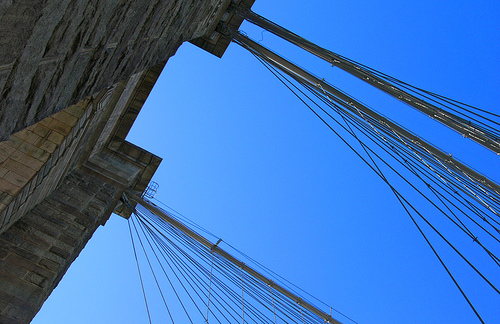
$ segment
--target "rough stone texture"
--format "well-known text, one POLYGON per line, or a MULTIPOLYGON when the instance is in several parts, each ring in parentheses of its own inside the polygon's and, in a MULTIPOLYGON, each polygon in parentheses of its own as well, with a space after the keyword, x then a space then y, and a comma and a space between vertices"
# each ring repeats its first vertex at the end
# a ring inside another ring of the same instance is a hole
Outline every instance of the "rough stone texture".
MULTIPOLYGON (((7 167, 0 181, 15 181, 8 177, 9 173, 22 174, 29 172, 31 178, 18 184, 22 187, 14 193, 8 205, 0 214, 3 223, 0 227, 0 323, 27 323, 31 320, 100 224, 104 224, 117 205, 124 191, 140 194, 144 189, 159 165, 161 159, 121 138, 130 128, 142 104, 139 99, 150 91, 163 66, 157 66, 132 76, 128 81, 121 82, 74 106, 69 107, 55 115, 47 118, 18 134, 12 136, 8 143, 23 143, 31 138, 37 139, 33 143, 41 144, 44 140, 31 136, 42 134, 47 140, 56 129, 60 140, 43 165, 36 170, 23 170, 7 167)), ((128 209, 120 209, 116 211, 126 217, 128 209)), ((8 160, 15 156, 17 151, 11 150, 8 160)))
MULTIPOLYGON (((166 62, 183 41, 197 39, 194 43, 218 56, 224 52, 229 42, 213 33, 222 16, 238 25, 238 19, 224 14, 230 0, 0 0, 0 323, 29 323, 33 317, 100 224, 104 224, 113 211, 128 218, 130 211, 119 202, 125 191, 136 195, 142 193, 162 160, 125 140, 127 134, 166 62)), ((233 0, 250 5, 254 0, 233 0)))
POLYGON ((65 109, 15 134, 7 141, 0 143, 0 234, 4 231, 55 189, 68 171, 81 164, 93 165, 95 170, 125 187, 130 186, 140 193, 147 185, 153 175, 161 160, 153 155, 125 141, 125 137, 161 71, 163 65, 159 65, 140 73, 134 75, 127 81, 121 82, 109 89, 102 91, 97 95, 65 109))
POLYGON ((74 170, 66 176, 59 187, 42 202, 0 236, 0 323, 29 323, 51 292, 56 286, 72 262, 79 254, 98 226, 102 224, 104 215, 113 208, 113 199, 119 192, 119 188, 110 185, 105 181, 84 168, 74 170))
POLYGON ((54 176, 61 170, 65 168, 78 146, 79 141, 82 137, 89 122, 92 111, 90 102, 86 101, 62 111, 11 136, 7 141, 0 143, 0 234, 11 221, 17 220, 16 215, 21 216, 47 195, 59 181, 59 177, 54 176), (46 192, 45 196, 42 192, 46 192))
POLYGON ((222 13, 229 4, 229 0, 143 0, 139 1, 121 0, 40 0, 36 1, 1 1, 0 9, 0 141, 7 139, 9 135, 41 120, 100 91, 156 64, 165 62, 184 41, 210 34, 222 13))

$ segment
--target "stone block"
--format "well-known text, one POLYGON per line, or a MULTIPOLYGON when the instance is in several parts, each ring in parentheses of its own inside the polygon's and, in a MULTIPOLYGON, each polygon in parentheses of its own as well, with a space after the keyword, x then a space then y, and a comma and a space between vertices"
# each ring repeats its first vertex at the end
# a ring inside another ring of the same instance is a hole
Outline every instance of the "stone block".
MULTIPOLYGON (((27 140, 32 133, 32 131, 28 128, 26 128, 20 131, 15 134, 17 136, 15 136, 18 140, 27 141, 27 140)), ((17 146, 19 146, 18 144, 17 146)))
POLYGON ((50 128, 49 126, 53 119, 53 117, 49 116, 36 123, 50 128))
POLYGON ((7 142, 4 142, 0 143, 0 154, 7 156, 9 156, 14 152, 15 152, 16 149, 17 148, 7 144, 10 144, 7 142))
POLYGON ((24 323, 30 320, 29 316, 25 309, 11 305, 9 305, 4 311, 5 314, 11 318, 17 320, 18 322, 16 323, 24 323))
POLYGON ((16 276, 6 272, 0 269, 0 278, 4 280, 0 280, 0 290, 15 297, 25 300, 27 302, 31 302, 36 301, 40 298, 39 296, 43 293, 43 289, 24 280, 16 276))
POLYGON ((29 179, 14 172, 10 171, 2 178, 5 180, 19 187, 23 187, 28 183, 29 179))
POLYGON ((83 116, 85 111, 85 109, 82 105, 76 104, 78 105, 73 105, 66 108, 64 111, 73 116, 77 118, 79 118, 83 116))
POLYGON ((64 234, 59 237, 59 239, 60 241, 69 245, 76 246, 81 240, 81 239, 68 235, 64 234))
POLYGON ((59 270, 60 266, 60 264, 56 262, 46 259, 41 259, 38 264, 42 267, 46 269, 54 272, 59 270))
MULTIPOLYGON (((43 235, 35 235, 38 233, 30 233, 30 235, 28 235, 24 238, 25 240, 33 245, 42 249, 49 249, 51 246, 51 244, 49 240, 46 240, 41 237, 43 235)), ((40 232, 40 234, 44 234, 42 233, 40 232)))
POLYGON ((8 262, 4 260, 0 260, 0 268, 4 271, 17 277, 21 278, 25 276, 28 272, 26 269, 24 269, 13 263, 8 262))
POLYGON ((47 138, 51 132, 52 130, 46 126, 42 125, 41 123, 37 123, 33 131, 34 133, 43 138, 47 138))
POLYGON ((33 145, 38 147, 42 142, 43 140, 43 138, 35 133, 31 131, 30 130, 29 134, 25 140, 27 142, 33 145))
MULTIPOLYGON (((3 153, 0 153, 0 163, 4 162, 9 156, 3 153)), ((1 142, 0 145, 1 147, 1 142)))
POLYGON ((18 149, 23 152, 33 157, 43 161, 44 159, 44 155, 46 155, 50 156, 47 152, 41 149, 40 149, 33 145, 27 142, 23 142, 19 147, 18 149))
POLYGON ((6 141, 4 143, 14 148, 16 148, 20 146, 23 141, 20 137, 15 134, 12 136, 6 141))
POLYGON ((55 246, 52 246, 49 250, 49 251, 58 256, 64 259, 66 259, 71 255, 71 251, 67 251, 63 249, 59 248, 55 246))
POLYGON ((54 118, 53 118, 48 127, 64 136, 68 134, 71 130, 72 126, 66 124, 54 118))
POLYGON ((9 158, 10 159, 8 159, 2 163, 2 167, 10 171, 29 179, 35 175, 36 171, 30 168, 19 162, 9 158))
POLYGON ((48 208, 44 208, 43 212, 39 212, 36 208, 33 212, 38 216, 36 217, 40 219, 39 222, 43 222, 45 224, 50 224, 52 227, 57 229, 63 233, 68 226, 68 222, 66 217, 61 217, 61 216, 58 212, 57 207, 52 207, 52 209, 48 208))
MULTIPOLYGON (((8 256, 6 257, 6 261, 16 264, 26 269, 29 269, 33 263, 38 263, 40 260, 40 258, 34 254, 24 250, 20 249, 15 249, 15 252, 11 251, 13 250, 12 248, 8 256)), ((4 232, 2 235, 5 234, 4 232)))
POLYGON ((44 141, 38 145, 39 148, 49 153, 53 153, 56 150, 57 146, 56 144, 50 141, 44 141))
POLYGON ((36 171, 40 170, 43 165, 43 162, 31 156, 24 153, 23 156, 17 161, 24 165, 36 171))
POLYGON ((69 126, 73 127, 76 123, 78 120, 78 118, 70 114, 64 110, 53 115, 53 118, 69 126))
POLYGON ((22 159, 25 154, 24 152, 23 154, 23 152, 19 150, 16 150, 8 157, 16 161, 18 161, 22 160, 22 159))
POLYGON ((51 132, 48 137, 47 139, 52 142, 58 145, 60 145, 64 139, 64 136, 62 134, 55 132, 51 132))
POLYGON ((0 179, 0 191, 8 194, 11 196, 15 196, 20 192, 21 188, 21 187, 15 185, 10 182, 3 179, 0 179))
MULTIPOLYGON (((47 222, 45 222, 37 218, 31 218, 29 221, 29 227, 40 232, 52 237, 57 237, 61 234, 57 227, 47 222)), ((23 219, 23 224, 25 224, 23 219)))
POLYGON ((47 288, 49 282, 48 281, 46 278, 36 273, 32 272, 27 272, 24 277, 25 280, 41 288, 47 288))
POLYGON ((0 239, 2 243, 9 247, 18 246, 24 243, 24 239, 18 235, 14 232, 8 232, 3 234, 4 234, 0 239))

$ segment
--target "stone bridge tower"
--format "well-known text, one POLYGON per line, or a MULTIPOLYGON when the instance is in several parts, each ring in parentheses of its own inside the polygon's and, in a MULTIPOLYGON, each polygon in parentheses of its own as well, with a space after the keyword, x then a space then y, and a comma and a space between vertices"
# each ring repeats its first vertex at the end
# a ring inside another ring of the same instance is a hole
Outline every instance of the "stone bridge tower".
MULTIPOLYGON (((0 323, 29 323, 99 225, 103 225, 113 212, 128 217, 119 199, 126 190, 141 194, 161 162, 160 158, 126 141, 126 136, 168 59, 184 41, 190 41, 220 58, 230 42, 214 31, 220 20, 237 28, 242 20, 225 12, 232 0, 50 0, 20 1, 0 1, 0 323)), ((254 0, 234 0, 250 7, 254 0)))

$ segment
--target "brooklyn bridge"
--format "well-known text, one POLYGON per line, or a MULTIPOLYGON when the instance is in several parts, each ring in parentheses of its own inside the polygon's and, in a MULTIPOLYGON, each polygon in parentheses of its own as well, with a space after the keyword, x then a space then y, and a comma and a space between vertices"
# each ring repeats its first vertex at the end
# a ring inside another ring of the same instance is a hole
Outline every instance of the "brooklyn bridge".
POLYGON ((425 1, 419 4, 261 3, 250 0, 104 1, 71 1, 0 2, 0 230, 0 323, 114 323, 231 323, 496 322, 499 317, 499 170, 500 139, 496 64, 499 55, 494 33, 499 5, 487 2, 478 6, 425 1))

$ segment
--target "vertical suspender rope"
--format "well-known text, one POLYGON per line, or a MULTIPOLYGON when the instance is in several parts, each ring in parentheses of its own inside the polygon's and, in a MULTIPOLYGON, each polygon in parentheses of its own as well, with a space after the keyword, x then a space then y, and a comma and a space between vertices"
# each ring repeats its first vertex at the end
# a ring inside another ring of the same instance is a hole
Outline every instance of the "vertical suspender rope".
POLYGON ((272 304, 273 308, 273 312, 274 316, 275 324, 277 324, 277 321, 276 314, 274 301, 273 290, 272 285, 268 285, 270 289, 272 304))
POLYGON ((244 317, 245 314, 244 309, 244 285, 243 274, 243 270, 244 269, 240 268, 241 275, 242 291, 242 296, 241 294, 242 300, 242 324, 246 323, 245 322, 244 317))
POLYGON ((209 317, 210 304, 211 288, 212 282, 213 270, 214 256, 212 251, 211 262, 210 278, 209 289, 207 307, 207 311, 206 322, 207 324, 210 322, 208 321, 209 317))
POLYGON ((305 324, 304 315, 303 314, 302 307, 299 303, 299 307, 301 315, 301 316, 303 323, 304 324, 305 324))
MULTIPOLYGON (((173 324, 175 323, 171 312, 165 299, 164 295, 162 291, 151 263, 141 238, 141 236, 137 235, 138 239, 143 251, 144 255, 149 266, 150 270, 158 289, 163 301, 168 313, 172 323, 173 324)), ((167 278, 177 297, 179 301, 182 304, 182 302, 179 297, 169 278, 168 279, 168 275, 167 278)), ((182 305, 182 306, 191 323, 193 323, 188 313, 184 307, 184 305, 182 305)), ((152 246, 147 236, 145 236, 146 239, 152 250, 152 246)), ((134 227, 137 232, 137 226, 133 222, 134 227)), ((153 250, 154 255, 157 256, 155 251, 153 250)), ((139 221, 139 226, 141 226, 141 224, 139 221)), ((145 232, 142 233, 145 234, 145 232)))

